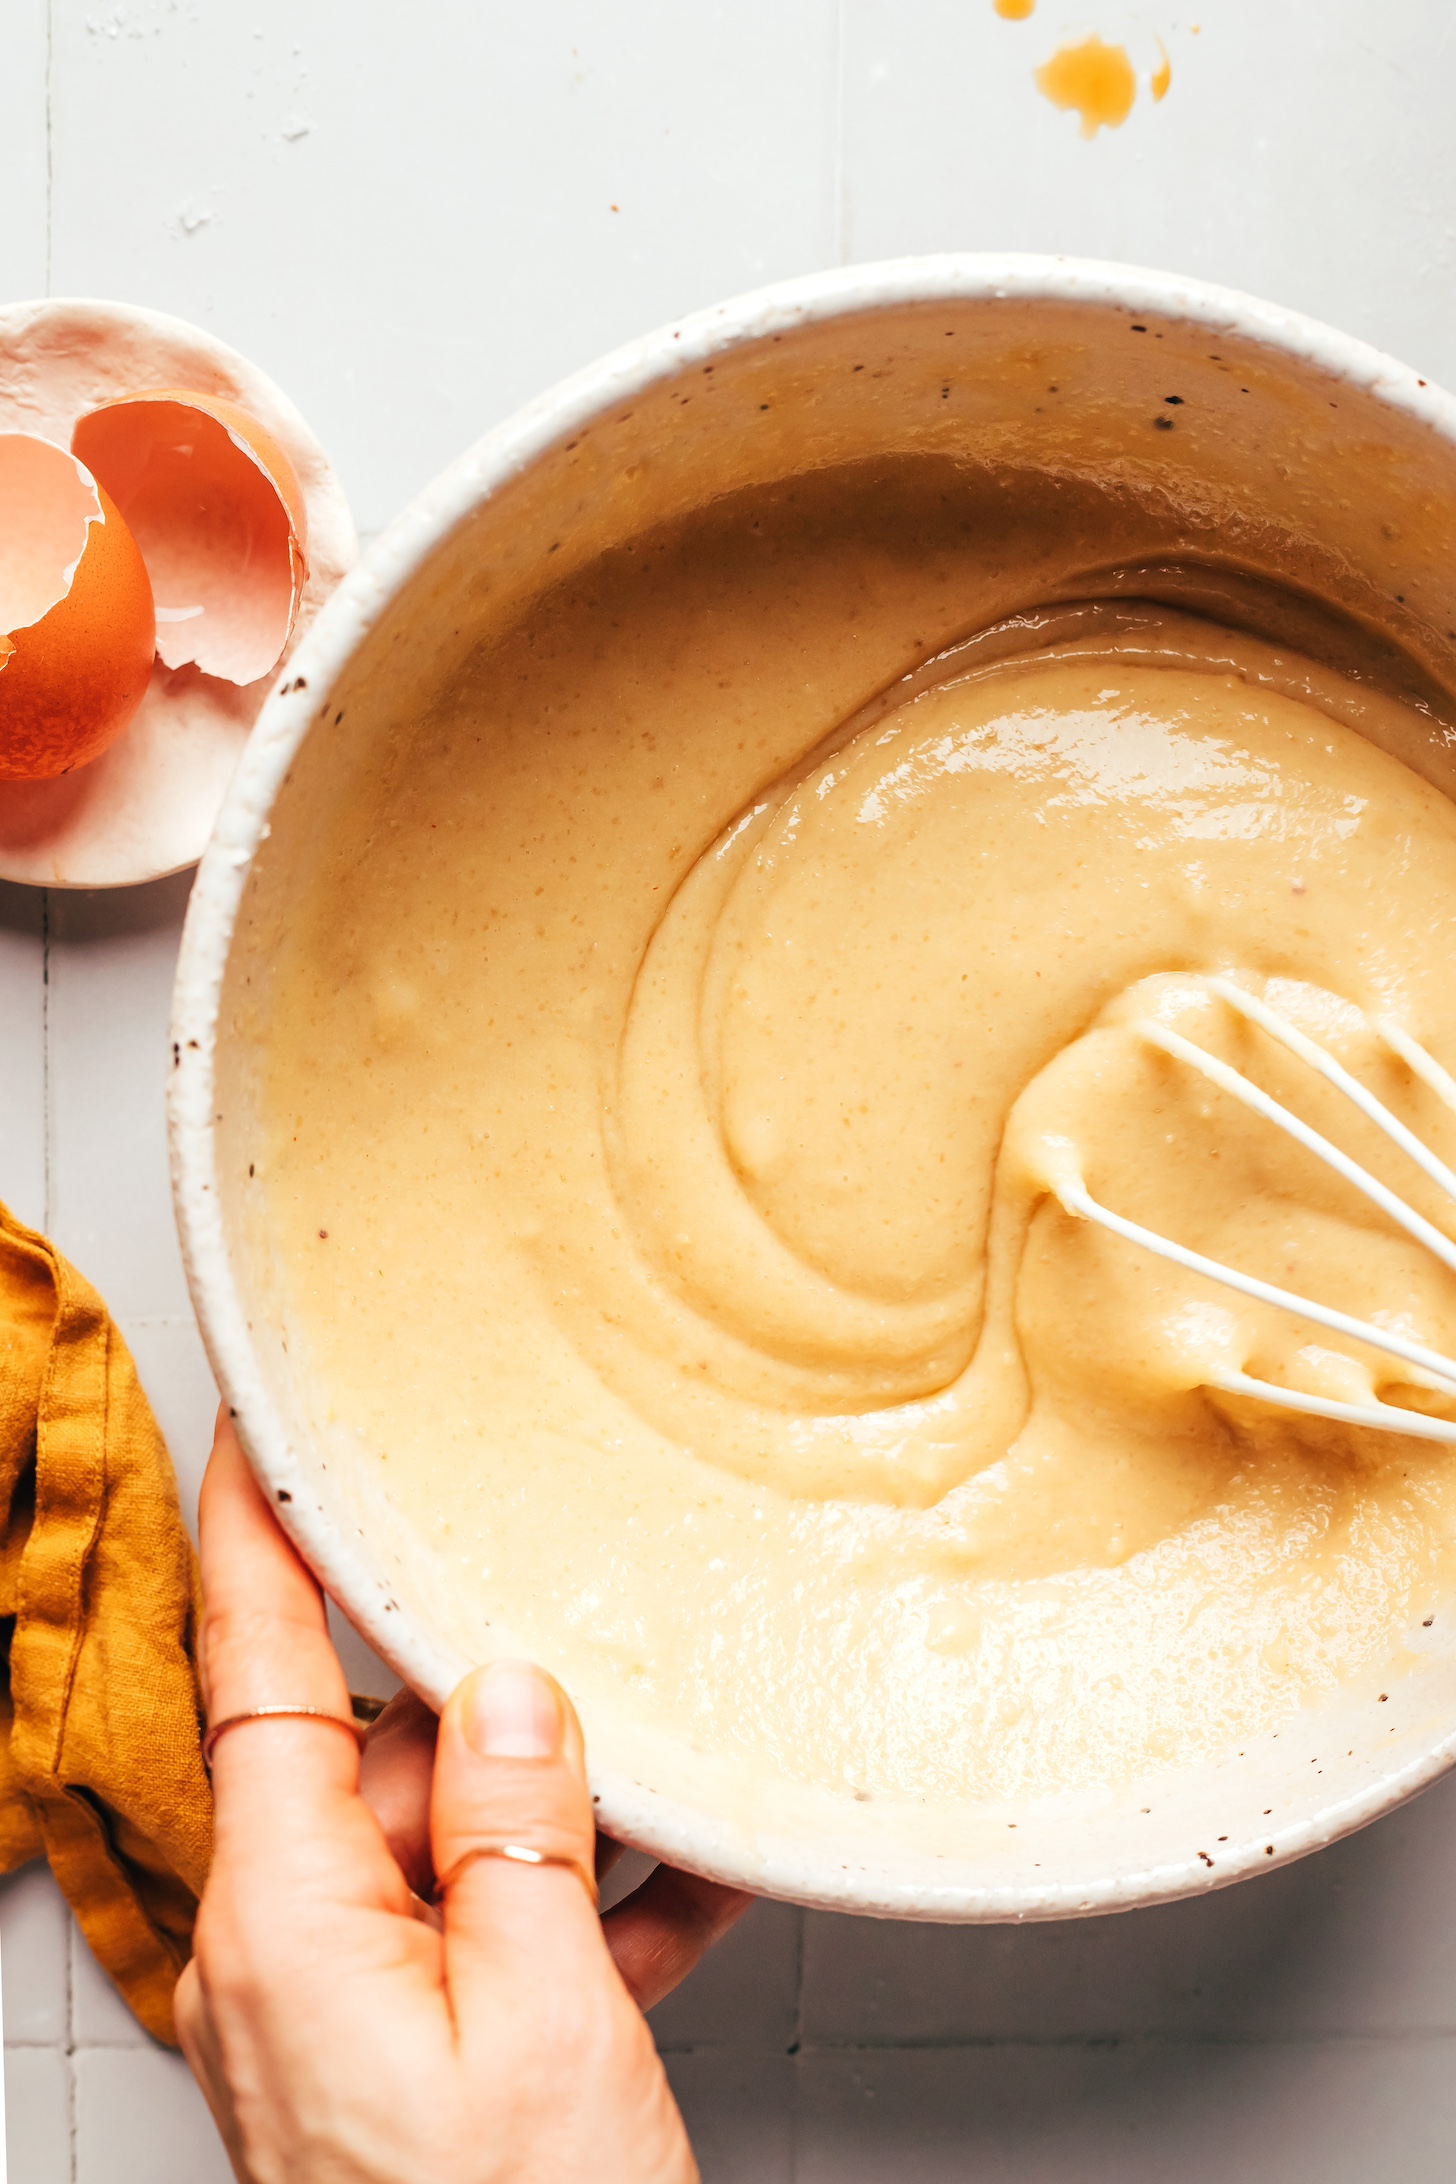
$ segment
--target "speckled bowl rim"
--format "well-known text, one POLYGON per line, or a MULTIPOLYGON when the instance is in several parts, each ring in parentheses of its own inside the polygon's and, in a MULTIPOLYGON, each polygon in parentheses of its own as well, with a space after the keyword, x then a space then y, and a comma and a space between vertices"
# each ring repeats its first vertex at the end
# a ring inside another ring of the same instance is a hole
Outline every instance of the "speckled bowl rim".
MULTIPOLYGON (((943 254, 851 267, 772 286, 704 310, 623 346, 527 404, 444 471, 386 529, 326 603, 260 713, 200 867, 186 922, 174 994, 168 1122, 175 1205, 187 1276, 209 1358, 254 1470, 292 1538, 332 1597, 404 1681, 438 1707, 468 1665, 414 1624, 320 1503, 264 1383, 230 1264, 218 1197, 213 1129, 215 1049, 227 956, 252 861, 293 758, 356 649, 431 555, 478 505, 563 439, 627 399, 745 344, 817 323, 923 302, 998 300, 1084 304, 1155 316, 1246 339, 1360 389, 1456 445, 1456 401, 1393 358, 1301 314, 1201 281, 1121 264, 1019 254, 943 254)), ((775 1838, 746 1849, 741 1834, 701 1808, 668 1798, 611 1769, 592 1771, 602 1827, 666 1860, 764 1894, 840 1911, 939 1921, 1007 1921, 1107 1913, 1207 1891, 1307 1854, 1370 1822, 1436 1780, 1456 1759, 1456 1725, 1450 1733, 1359 1788, 1272 1832, 1272 1852, 1252 1843, 1209 1871, 1196 1852, 1096 1881, 971 1886, 951 1866, 943 1882, 929 1882, 923 1865, 899 1885, 811 1845, 775 1838)))

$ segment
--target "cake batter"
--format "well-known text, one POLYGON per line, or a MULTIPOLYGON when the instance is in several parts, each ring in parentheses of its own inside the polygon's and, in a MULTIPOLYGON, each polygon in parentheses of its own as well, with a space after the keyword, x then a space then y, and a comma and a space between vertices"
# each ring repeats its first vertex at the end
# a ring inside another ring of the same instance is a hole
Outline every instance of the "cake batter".
POLYGON ((1028 1797, 1212 1756, 1376 1659, 1448 1584, 1456 1483, 1451 1453, 1210 1393, 1209 1373, 1230 1367, 1336 1398, 1453 1407, 1388 1361, 1174 1268, 1065 1214, 1052 1187, 1069 1162, 1104 1203, 1196 1249, 1449 1350, 1456 1342, 1456 1281, 1311 1156, 1140 1038, 1151 1015, 1238 1064, 1450 1229, 1451 1211, 1340 1099, 1207 991, 1219 971, 1296 1017, 1452 1161, 1456 1123, 1376 1040, 1366 1018, 1386 1012, 1456 1067, 1456 808, 1396 754, 1430 741, 1418 702, 1294 650, 1080 572, 1157 546, 1153 525, 1049 503, 1000 528, 912 482, 872 479, 758 494, 619 553, 539 601, 347 801, 275 983, 266 1188, 283 1286, 347 1439, 431 1542, 460 1597, 556 1672, 584 1704, 763 1773, 862 1798, 1028 1797))

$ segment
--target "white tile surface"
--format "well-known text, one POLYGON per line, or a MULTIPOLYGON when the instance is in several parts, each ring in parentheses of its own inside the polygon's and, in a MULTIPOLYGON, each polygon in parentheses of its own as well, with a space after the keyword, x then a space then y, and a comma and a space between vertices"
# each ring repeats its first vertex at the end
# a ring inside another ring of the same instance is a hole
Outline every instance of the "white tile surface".
POLYGON ((1447 2040, 1239 2045, 1168 2042, 868 2053, 804 2058, 797 2126, 795 2184, 1043 2184, 1296 2184, 1449 2184, 1456 2119, 1456 2046, 1447 2040))
POLYGON ((1247 289, 1332 320, 1449 383, 1456 380, 1456 326, 1449 306, 1456 250, 1450 210, 1456 183, 1456 141, 1444 121, 1456 60, 1456 11, 1436 0, 1327 0, 1316 10, 1271 0, 1219 0, 1213 6, 1132 8, 1107 0, 1088 13, 1048 0, 1024 23, 998 19, 988 0, 846 0, 843 173, 845 256, 858 260, 945 249, 1063 252, 1171 268, 1247 289), (1155 106, 1143 90, 1125 126, 1084 142, 1075 115, 1055 110, 1033 87, 1032 71, 1062 44, 1092 31, 1127 44, 1140 62, 1155 59, 1154 32, 1164 36, 1174 72, 1167 100, 1155 106))
POLYGON ((719 296, 827 262, 831 248, 834 0, 638 0, 436 3, 407 11, 318 0, 257 0, 249 7, 179 7, 171 0, 56 0, 53 61, 54 283, 57 292, 121 294, 198 319, 272 370, 304 408, 340 466, 362 527, 376 529, 443 464, 529 395, 618 341, 719 296))
POLYGON ((45 1219, 44 1000, 43 899, 36 891, 0 881, 0 1198, 20 1220, 37 1227, 45 1219))
POLYGON ((234 2176, 201 2095, 180 2057, 150 2045, 144 2050, 93 2048, 79 2050, 75 2057, 75 2184, 234 2184, 234 2176))
POLYGON ((794 2184, 793 2063, 787 2058, 717 2049, 668 2054, 665 2058, 669 2081, 682 2111, 705 2184, 794 2184))
POLYGON ((660 2049, 690 2049, 709 2046, 787 2051, 798 2029, 800 1957, 803 1913, 789 1906, 764 1903, 755 1905, 701 1963, 691 1978, 652 2012, 653 2030, 660 2049))
POLYGON ((74 1920, 69 1918, 70 2026, 71 2044, 76 2048, 100 2046, 154 2050, 155 2044, 135 2019, 106 1973, 101 1969, 74 1920))
POLYGON ((46 1868, 37 1862, 0 1880, 0 1953, 3 1957, 3 2005, 4 2039, 7 2044, 65 2044, 67 2035, 69 1913, 46 1868))
POLYGON ((73 2184, 70 2063, 63 2051, 50 2047, 7 2047, 3 2055, 6 2102, 6 2143, 11 2184, 73 2184))
POLYGON ((47 284, 48 164, 47 79, 50 7, 47 0, 8 0, 0 19, 0 171, 0 204, 5 210, 0 225, 0 296, 7 300, 42 295, 47 284))
POLYGON ((164 1437, 176 1469, 184 1517, 195 1538, 197 1498, 213 1435, 218 1396, 196 1321, 190 1310, 168 1316, 146 1317, 118 1315, 118 1325, 131 1352, 142 1385, 164 1437))
POLYGON ((1425 1796, 1375 1827, 1280 1872, 1210 1896, 1130 1914, 1022 1927, 920 1928, 807 1914, 802 2028, 807 2042, 819 2044, 1097 2038, 1178 2033, 1231 2037, 1456 2031, 1456 1897, 1446 1879, 1456 1840, 1456 1778, 1448 1778, 1425 1796))
POLYGON ((186 1313, 189 1305, 170 1205, 164 1110, 171 981, 191 874, 115 892, 49 892, 50 1146, 50 1230, 58 1246, 83 1270, 120 1318, 186 1313))

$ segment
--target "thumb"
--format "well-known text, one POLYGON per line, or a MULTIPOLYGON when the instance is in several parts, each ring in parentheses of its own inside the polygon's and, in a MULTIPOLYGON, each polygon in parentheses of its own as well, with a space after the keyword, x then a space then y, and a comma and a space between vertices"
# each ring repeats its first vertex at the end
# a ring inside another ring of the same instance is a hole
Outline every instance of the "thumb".
POLYGON ((441 1717, 430 1808, 433 1860, 444 1898, 445 1969, 456 2019, 468 2039, 471 2021, 497 2017, 503 2000, 517 2006, 533 1992, 548 1995, 581 1986, 595 1959, 602 1970, 608 1962, 595 1907, 593 1869, 595 1830, 579 1724, 567 1696, 551 1677, 529 1663, 509 1661, 475 1671, 456 1688, 441 1717))

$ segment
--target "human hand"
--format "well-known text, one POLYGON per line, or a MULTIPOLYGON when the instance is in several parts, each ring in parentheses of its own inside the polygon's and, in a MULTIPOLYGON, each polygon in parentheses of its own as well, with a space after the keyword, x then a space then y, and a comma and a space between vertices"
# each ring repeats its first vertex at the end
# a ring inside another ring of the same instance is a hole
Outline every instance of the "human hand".
MULTIPOLYGON (((655 1999, 743 1905, 732 1892, 660 1873, 606 1922, 624 1971, 614 1965, 590 1896, 568 1864, 531 1866, 466 1854, 484 1839, 523 1841, 590 1864, 594 1836, 578 1723, 552 1679, 522 1664, 500 1664, 466 1678, 444 1710, 432 1756, 424 1723, 404 1707, 384 1726, 369 1764, 385 1825, 359 1792, 360 1760, 352 1738, 324 1720, 252 1719, 221 1738, 215 1748, 216 1854, 175 2007, 181 2040, 244 2184, 606 2184, 690 2184, 698 2172, 634 1994, 655 1999), (430 1758, 429 1845, 433 1870, 452 1873, 441 1921, 425 1916, 390 1841, 424 1882, 422 1763, 430 1758)), ((226 1420, 221 1420, 202 1502, 203 1685, 212 1721, 290 1702, 347 1718, 350 1704, 316 1584, 274 1522, 226 1420)))
MULTIPOLYGON (((751 1896, 667 1866, 658 1866, 632 1893, 602 1916, 603 1936, 620 1975, 639 2008, 646 2012, 671 1992, 753 1901, 751 1896)), ((391 1700, 367 1734, 360 1773, 360 1792, 379 1820, 391 1852, 414 1892, 427 1903, 433 1899, 435 1875, 430 1838, 430 1798, 439 1723, 432 1710, 407 1690, 391 1700)), ((622 1856, 621 1846, 603 1833, 596 1834, 595 1872, 603 1880, 622 1856)))

